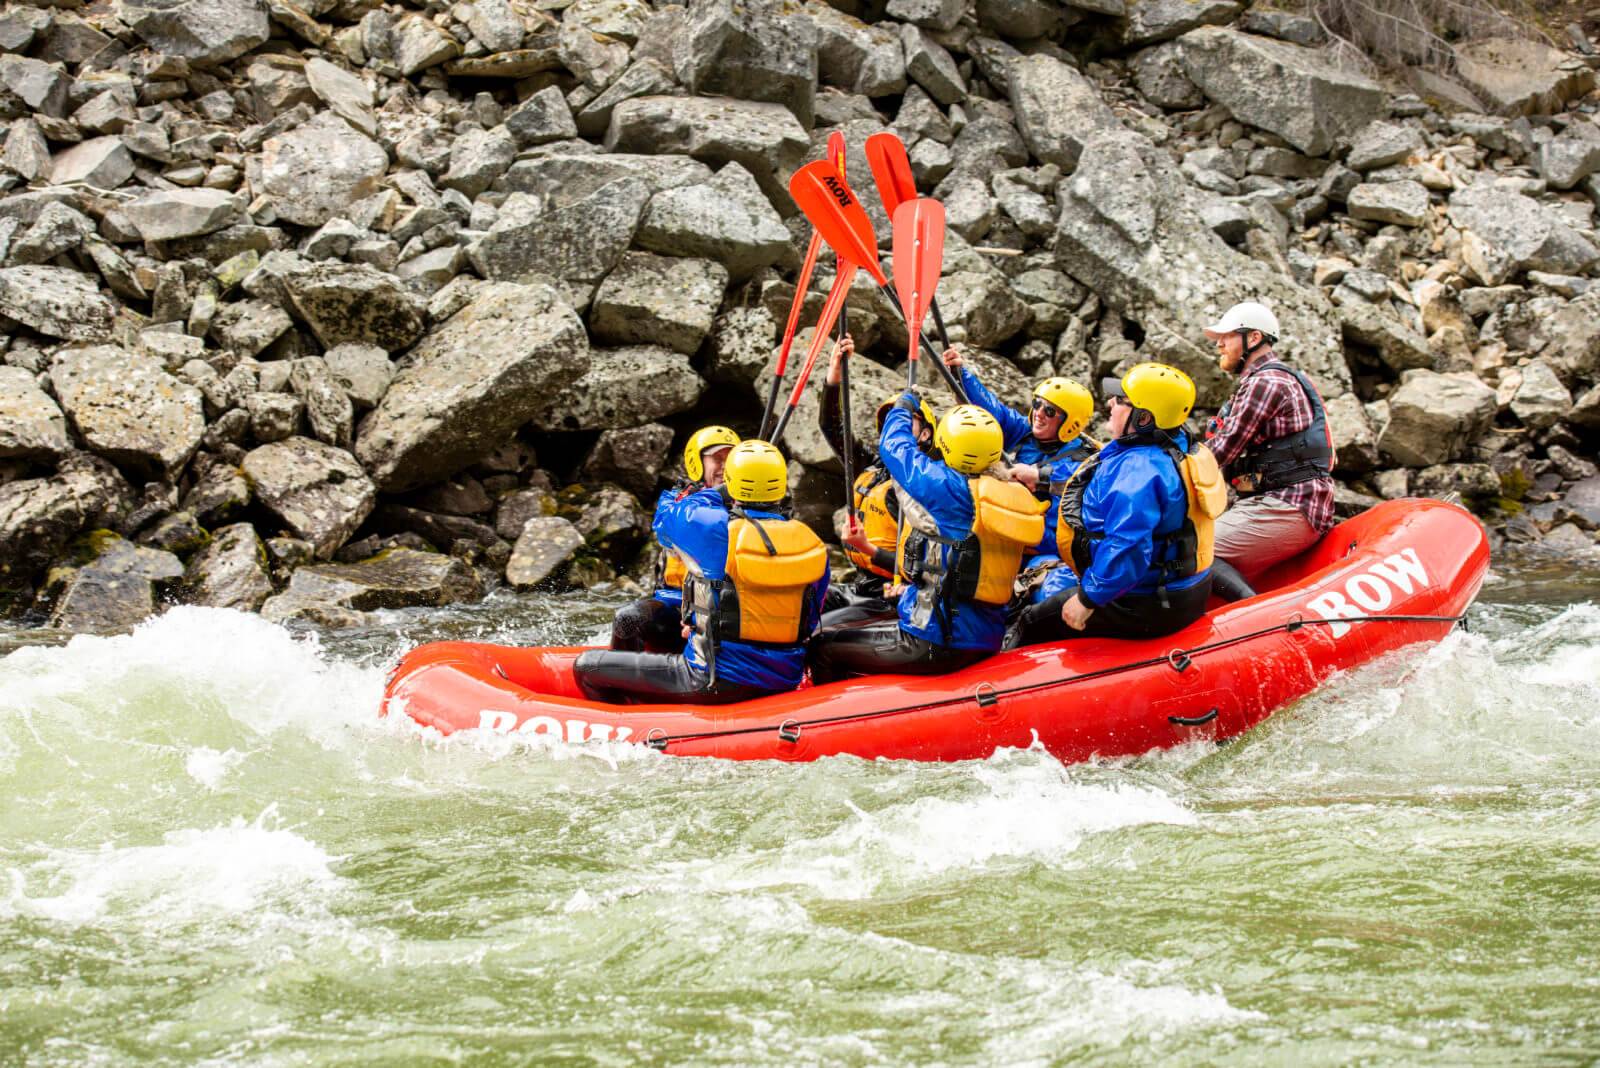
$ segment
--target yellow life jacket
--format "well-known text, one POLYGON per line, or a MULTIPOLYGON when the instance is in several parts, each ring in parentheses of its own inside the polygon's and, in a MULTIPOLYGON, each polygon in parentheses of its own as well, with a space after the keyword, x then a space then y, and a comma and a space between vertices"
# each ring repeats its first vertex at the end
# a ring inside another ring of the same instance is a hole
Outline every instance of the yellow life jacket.
POLYGON ((794 519, 754 519, 735 512, 729 523, 725 578, 713 581, 691 570, 685 589, 684 612, 699 633, 709 637, 712 643, 728 640, 760 644, 793 645, 803 641, 819 607, 812 604, 812 587, 827 569, 827 552, 822 542, 806 524, 794 519))
MULTIPOLYGON (((882 464, 875 464, 858 474, 853 490, 853 508, 868 541, 876 549, 895 550, 899 536, 898 506, 895 499, 893 483, 882 464)), ((864 572, 887 578, 893 578, 891 573, 873 564, 872 554, 846 548, 847 556, 857 568, 864 572)))
POLYGON ((897 550, 897 567, 904 580, 918 588, 918 599, 912 617, 913 624, 924 627, 936 609, 948 610, 952 602, 971 601, 993 605, 1007 605, 1024 554, 1043 537, 1047 502, 1039 501, 1023 485, 983 475, 968 479, 975 515, 972 531, 965 539, 950 539, 928 531, 926 523, 906 523, 897 550))
MULTIPOLYGON (((1185 487, 1187 502, 1185 522, 1177 532, 1157 536, 1157 558, 1165 582, 1193 575, 1210 567, 1214 557, 1214 523, 1228 508, 1227 484, 1209 447, 1202 443, 1194 443, 1186 454, 1169 438, 1163 436, 1160 447, 1174 463, 1185 487)), ((1059 555, 1080 578, 1092 562, 1093 545, 1101 537, 1087 531, 1082 520, 1083 496, 1099 461, 1098 457, 1078 469, 1061 494, 1061 506, 1057 518, 1057 541, 1059 555)))
POLYGON ((656 566, 656 584, 658 588, 675 589, 682 590, 687 573, 687 566, 677 553, 661 547, 658 552, 656 566))

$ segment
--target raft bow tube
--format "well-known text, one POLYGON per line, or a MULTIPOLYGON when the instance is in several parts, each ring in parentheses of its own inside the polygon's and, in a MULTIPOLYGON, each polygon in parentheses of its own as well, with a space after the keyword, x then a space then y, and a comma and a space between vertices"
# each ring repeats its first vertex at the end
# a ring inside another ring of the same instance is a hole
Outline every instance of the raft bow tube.
POLYGON ((584 699, 573 680, 572 663, 583 648, 519 648, 460 642, 425 644, 406 654, 389 678, 381 714, 406 716, 443 734, 472 729, 547 735, 569 742, 624 741, 679 755, 800 761, 835 755, 940 761, 986 758, 1000 748, 1040 744, 1063 762, 1137 754, 1199 740, 1222 740, 1239 735, 1339 672, 1403 647, 1442 639, 1460 619, 1482 585, 1490 559, 1486 534, 1476 519, 1458 506, 1431 500, 1388 501, 1333 528, 1316 546, 1257 579, 1258 597, 1213 609, 1184 630, 1157 640, 1077 639, 1005 652, 941 677, 877 676, 806 688, 732 705, 608 705, 584 699))

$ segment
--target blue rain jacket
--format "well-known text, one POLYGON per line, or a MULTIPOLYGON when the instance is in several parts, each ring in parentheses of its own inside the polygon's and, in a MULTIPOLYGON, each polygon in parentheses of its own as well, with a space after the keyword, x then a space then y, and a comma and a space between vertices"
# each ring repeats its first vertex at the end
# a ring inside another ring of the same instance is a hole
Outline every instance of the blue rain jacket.
MULTIPOLYGON (((918 446, 913 433, 911 413, 897 406, 888 412, 880 438, 879 454, 894 482, 930 514, 938 526, 940 536, 960 541, 970 536, 976 516, 968 477, 938 460, 930 459, 918 446)), ((1005 606, 960 601, 952 606, 952 633, 945 634, 942 613, 936 612, 927 626, 918 627, 911 624, 917 593, 913 587, 902 594, 897 606, 901 630, 933 643, 951 648, 998 651, 1005 633, 1005 606)))
MULTIPOLYGON (((663 508, 676 502, 681 498, 699 497, 720 508, 725 508, 719 489, 698 485, 697 488, 663 490, 658 497, 653 520, 653 529, 661 520, 663 508)), ((682 589, 663 586, 658 586, 653 592, 654 599, 678 609, 682 603, 682 589)))
MULTIPOLYGON (((1155 444, 1130 444, 1120 440, 1107 443, 1100 451, 1100 461, 1084 492, 1082 512, 1086 531, 1104 536, 1094 544, 1091 564, 1082 578, 1080 595, 1093 606, 1105 605, 1127 594, 1154 594, 1160 585, 1160 561, 1156 554, 1156 538, 1180 531, 1187 514, 1187 492, 1177 468, 1161 447, 1155 444)), ((1081 584, 1069 568, 1061 567, 1047 576, 1042 594, 1046 597, 1081 584)), ((1206 578, 1207 570, 1168 583, 1168 590, 1185 590, 1206 578)), ((1187 436, 1181 430, 1170 434, 1179 449, 1188 449, 1187 436)))
MULTIPOLYGON (((718 489, 704 489, 677 501, 660 500, 652 527, 660 543, 689 557, 707 579, 718 580, 726 577, 730 516, 718 489)), ((805 662, 804 643, 785 646, 759 645, 726 639, 717 644, 716 665, 718 680, 777 692, 795 689, 803 678, 805 662)), ((826 570, 814 585, 810 616, 802 622, 807 635, 816 625, 830 577, 826 570)), ((684 659, 700 674, 708 674, 703 638, 697 636, 685 646, 684 659)), ((783 515, 750 507, 744 510, 753 519, 783 520, 783 515)))
MULTIPOLYGON (((984 409, 1000 423, 1004 436, 1004 449, 1015 456, 1015 462, 1037 466, 1041 485, 1068 478, 1081 464, 1070 455, 1084 443, 1079 437, 1060 443, 1042 443, 1032 435, 1030 415, 1007 406, 985 387, 965 363, 960 369, 962 383, 972 404, 984 409)), ((1023 561, 1023 569, 1059 559, 1055 526, 1052 520, 1046 523, 1044 536, 1023 561)), ((1059 513, 1059 495, 1052 494, 1047 517, 1059 513)))

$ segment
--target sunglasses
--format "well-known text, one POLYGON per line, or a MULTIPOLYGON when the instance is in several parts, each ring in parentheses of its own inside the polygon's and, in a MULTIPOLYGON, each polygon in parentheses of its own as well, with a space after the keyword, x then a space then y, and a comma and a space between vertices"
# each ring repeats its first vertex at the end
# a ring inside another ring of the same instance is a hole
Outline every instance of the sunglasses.
POLYGON ((1114 395, 1108 399, 1112 406, 1125 406, 1132 407, 1131 402, 1124 396, 1118 395, 1114 395))
POLYGON ((1065 417, 1065 413, 1060 409, 1041 398, 1035 397, 1032 401, 1032 410, 1035 412, 1042 412, 1047 418, 1054 417, 1065 417))

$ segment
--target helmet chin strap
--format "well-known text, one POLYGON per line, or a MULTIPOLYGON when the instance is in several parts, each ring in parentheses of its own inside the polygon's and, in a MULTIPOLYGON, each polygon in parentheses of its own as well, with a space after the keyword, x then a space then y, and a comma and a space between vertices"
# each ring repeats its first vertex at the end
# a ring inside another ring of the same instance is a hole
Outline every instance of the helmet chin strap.
POLYGON ((1271 343, 1268 339, 1266 334, 1246 328, 1239 328, 1236 332, 1242 343, 1242 358, 1238 373, 1243 371, 1244 366, 1255 353, 1261 349, 1270 347, 1271 343), (1249 335, 1252 331, 1258 333, 1261 339, 1255 346, 1249 344, 1249 335))

